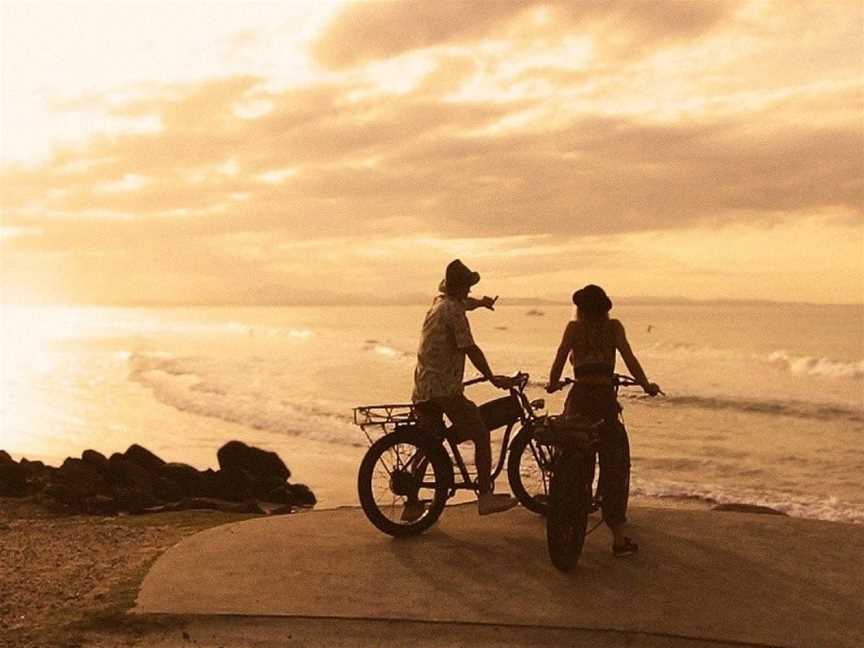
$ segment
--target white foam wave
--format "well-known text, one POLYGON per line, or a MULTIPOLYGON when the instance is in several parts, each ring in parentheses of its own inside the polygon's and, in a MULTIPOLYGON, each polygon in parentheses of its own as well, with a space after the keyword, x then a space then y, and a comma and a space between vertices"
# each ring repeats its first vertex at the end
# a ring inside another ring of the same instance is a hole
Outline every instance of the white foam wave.
MULTIPOLYGON (((659 407, 674 406, 686 406, 712 410, 733 410, 747 413, 779 415, 818 420, 844 420, 854 423, 864 423, 864 410, 858 410, 832 404, 807 402, 791 400, 784 401, 770 400, 751 400, 740 398, 727 398, 683 394, 679 395, 668 395, 661 399, 650 399, 651 405, 659 407)), ((628 392, 620 397, 644 399, 643 395, 635 395, 628 392)))
POLYGON ((631 485, 631 494, 653 497, 688 500, 698 500, 711 504, 725 504, 738 503, 765 506, 782 512, 794 517, 810 518, 833 521, 860 524, 864 524, 864 508, 849 502, 842 501, 835 497, 829 497, 794 495, 779 492, 738 489, 708 484, 695 484, 670 481, 664 482, 643 481, 634 475, 631 485))
POLYGON ((858 380, 864 378, 864 360, 844 363, 827 358, 817 358, 809 356, 797 356, 784 350, 780 350, 770 353, 767 359, 769 363, 783 368, 796 374, 834 378, 849 378, 858 380))
POLYGON ((373 352, 381 356, 392 359, 404 361, 409 360, 414 360, 415 354, 408 351, 398 349, 387 342, 383 342, 373 339, 369 339, 364 342, 363 350, 369 352, 373 352))
POLYGON ((710 359, 714 360, 723 359, 734 359, 747 357, 745 355, 730 349, 724 349, 708 346, 701 346, 690 343, 674 343, 656 342, 645 346, 645 354, 667 357, 680 356, 689 359, 710 359))
POLYGON ((150 389, 157 400, 180 411, 214 418, 263 431, 347 445, 362 445, 347 415, 341 417, 326 411, 319 411, 305 404, 289 402, 272 390, 257 386, 255 382, 220 381, 217 377, 202 378, 196 371, 195 358, 180 358, 162 353, 134 353, 129 356, 130 379, 150 389))
MULTIPOLYGON (((864 423, 864 410, 853 409, 834 404, 791 400, 784 401, 747 399, 735 397, 704 396, 689 394, 670 394, 662 398, 652 398, 640 391, 622 390, 618 396, 620 400, 637 401, 653 407, 670 407, 681 406, 712 410, 733 410, 747 413, 781 415, 807 419, 824 420, 844 420, 854 423, 864 423)), ((534 388, 543 388, 547 382, 530 379, 527 386, 534 388)))

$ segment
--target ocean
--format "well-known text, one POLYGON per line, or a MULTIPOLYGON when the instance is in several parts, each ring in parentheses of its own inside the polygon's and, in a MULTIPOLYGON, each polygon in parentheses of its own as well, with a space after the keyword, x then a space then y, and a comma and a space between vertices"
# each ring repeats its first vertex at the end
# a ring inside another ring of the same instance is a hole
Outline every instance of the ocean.
MULTIPOLYGON (((415 354, 425 305, 414 306, 139 308, 80 307, 74 308, 2 307, 0 446, 14 456, 57 463, 90 447, 109 455, 139 442, 169 461, 182 461, 200 468, 216 467, 216 449, 232 438, 278 451, 293 472, 292 480, 309 484, 324 507, 356 504, 356 470, 368 441, 351 422, 353 406, 407 401, 410 397, 415 354)), ((632 494, 688 502, 740 502, 770 506, 796 516, 864 524, 864 307, 839 305, 666 303, 617 305, 611 314, 623 321, 633 348, 651 380, 659 383, 668 396, 652 399, 634 391, 621 395, 632 448, 632 494)), ((531 398, 546 397, 550 413, 562 410, 564 394, 546 395, 542 388, 572 306, 562 305, 507 305, 503 298, 494 312, 480 309, 469 314, 475 337, 496 373, 529 372, 531 398)), ((469 396, 478 402, 497 396, 488 384, 470 388, 469 396)))

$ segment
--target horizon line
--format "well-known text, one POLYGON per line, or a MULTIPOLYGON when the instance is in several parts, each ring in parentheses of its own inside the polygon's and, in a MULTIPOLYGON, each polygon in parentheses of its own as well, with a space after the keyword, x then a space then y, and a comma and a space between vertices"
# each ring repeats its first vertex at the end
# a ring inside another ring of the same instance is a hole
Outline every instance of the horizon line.
MULTIPOLYGON (((83 308, 87 307, 118 308, 169 308, 192 307, 206 308, 251 307, 318 307, 349 306, 405 306, 426 305, 435 296, 408 295, 390 298, 367 296, 347 295, 343 298, 333 295, 319 300, 301 299, 278 301, 240 301, 232 300, 192 301, 167 301, 141 300, 45 302, 37 301, 10 302, 0 301, 0 307, 50 307, 83 308)), ((614 303, 620 305, 658 304, 693 305, 779 305, 864 307, 864 302, 829 302, 793 301, 759 298, 695 298, 675 296, 666 297, 656 296, 628 296, 615 298, 614 303)), ((498 306, 529 306, 533 305, 572 306, 572 302, 548 297, 510 297, 499 300, 498 306)))

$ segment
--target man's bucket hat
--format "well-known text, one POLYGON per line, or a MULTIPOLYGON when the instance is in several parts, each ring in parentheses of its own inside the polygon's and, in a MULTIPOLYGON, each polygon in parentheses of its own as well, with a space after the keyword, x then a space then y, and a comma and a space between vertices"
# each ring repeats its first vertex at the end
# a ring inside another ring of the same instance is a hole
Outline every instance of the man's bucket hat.
POLYGON ((447 266, 443 286, 450 289, 469 287, 477 284, 480 280, 480 275, 477 271, 472 271, 466 266, 459 259, 455 259, 447 266))

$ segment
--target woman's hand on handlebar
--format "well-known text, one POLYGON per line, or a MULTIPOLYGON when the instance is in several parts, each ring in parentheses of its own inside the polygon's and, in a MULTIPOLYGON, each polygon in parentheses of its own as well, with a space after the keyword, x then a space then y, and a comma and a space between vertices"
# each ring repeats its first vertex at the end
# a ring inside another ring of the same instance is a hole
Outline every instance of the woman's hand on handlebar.
POLYGON ((656 383, 649 383, 643 386, 643 390, 648 394, 653 397, 659 395, 665 396, 665 394, 656 383))
POLYGON ((545 389, 547 393, 553 393, 562 389, 569 384, 573 382, 570 378, 566 378, 563 380, 551 381, 546 385, 545 389))

